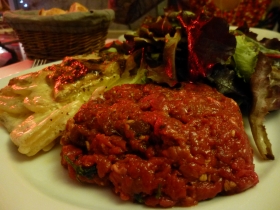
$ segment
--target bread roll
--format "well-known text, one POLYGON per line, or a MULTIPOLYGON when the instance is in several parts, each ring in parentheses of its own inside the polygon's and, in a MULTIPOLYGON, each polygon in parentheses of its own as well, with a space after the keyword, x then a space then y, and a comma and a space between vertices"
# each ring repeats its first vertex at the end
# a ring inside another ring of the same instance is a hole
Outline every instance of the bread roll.
POLYGON ((70 6, 69 12, 88 12, 89 10, 84 6, 79 3, 76 2, 74 3, 70 6))
POLYGON ((48 10, 42 9, 39 11, 39 15, 45 16, 54 15, 66 14, 68 12, 59 8, 53 8, 48 10))

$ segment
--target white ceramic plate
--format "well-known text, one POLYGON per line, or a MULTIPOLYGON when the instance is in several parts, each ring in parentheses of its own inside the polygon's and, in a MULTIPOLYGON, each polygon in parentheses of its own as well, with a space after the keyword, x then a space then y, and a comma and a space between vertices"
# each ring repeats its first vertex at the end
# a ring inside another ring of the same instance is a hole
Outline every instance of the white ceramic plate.
MULTIPOLYGON (((0 159, 1 163, 0 168, 0 210, 7 210, 81 210, 85 209, 98 210, 130 210, 151 209, 141 205, 122 201, 108 189, 101 188, 96 186, 86 185, 72 181, 68 176, 67 172, 60 164, 60 147, 59 145, 54 149, 47 153, 31 158, 26 157, 18 153, 17 149, 9 139, 8 133, 0 126, 0 159)), ((269 114, 266 119, 265 123, 269 137, 273 145, 273 150, 276 157, 275 161, 264 161, 260 159, 253 142, 251 142, 255 151, 255 158, 256 172, 258 173, 260 181, 255 187, 237 195, 218 197, 207 201, 201 202, 196 206, 188 209, 197 210, 216 210, 220 209, 227 210, 247 210, 251 209, 258 210, 280 210, 280 201, 279 197, 280 191, 280 150, 279 133, 280 111, 269 114)), ((0 82, 0 87, 5 86, 11 78, 22 74, 42 69, 42 67, 38 67, 1 79, 0 82)), ((259 33, 259 37, 275 37, 280 38, 280 34, 270 31, 255 29, 256 32, 259 33)), ((248 123, 245 119, 245 128, 251 140, 252 138, 248 123)), ((177 210, 186 210, 188 208, 174 207, 177 210)))

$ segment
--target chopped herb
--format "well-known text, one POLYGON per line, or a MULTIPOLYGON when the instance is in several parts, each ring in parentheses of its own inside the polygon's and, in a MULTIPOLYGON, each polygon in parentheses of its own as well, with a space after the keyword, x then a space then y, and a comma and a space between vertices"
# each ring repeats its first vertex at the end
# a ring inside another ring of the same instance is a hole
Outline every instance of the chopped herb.
POLYGON ((155 197, 158 199, 161 197, 161 191, 162 187, 161 184, 159 184, 157 190, 155 197))
POLYGON ((134 197, 134 201, 141 204, 144 203, 144 199, 142 194, 135 194, 134 197))
POLYGON ((97 174, 97 170, 96 165, 94 165, 90 167, 84 168, 86 167, 79 166, 73 163, 68 156, 64 156, 64 157, 68 164, 70 164, 73 168, 75 170, 77 177, 79 176, 83 176, 87 178, 91 179, 97 174))

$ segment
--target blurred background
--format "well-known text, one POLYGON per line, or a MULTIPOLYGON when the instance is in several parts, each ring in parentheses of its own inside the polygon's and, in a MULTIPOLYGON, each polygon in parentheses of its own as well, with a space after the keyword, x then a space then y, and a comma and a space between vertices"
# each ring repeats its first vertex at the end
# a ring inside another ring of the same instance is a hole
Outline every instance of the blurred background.
MULTIPOLYGON (((67 10, 72 3, 78 2, 90 9, 103 9, 111 7, 113 1, 107 0, 7 0, 12 10, 13 9, 35 10, 38 9, 50 9, 54 7, 60 8, 66 10, 67 10)), ((168 0, 149 0, 149 5, 145 5, 145 0, 139 3, 139 7, 149 6, 145 12, 145 13, 155 17, 163 13, 163 8, 165 8, 168 0)), ((115 30, 123 30, 132 29, 132 30, 137 28, 141 22, 142 18, 140 17, 128 23, 124 23, 122 24, 114 22, 111 24, 110 29, 115 30)), ((124 0, 122 1, 116 1, 119 6, 122 6, 132 2, 137 2, 132 0, 124 0)), ((121 13, 124 13, 123 9, 121 13)), ((133 14, 137 15, 137 12, 133 14)))
POLYGON ((163 13, 163 9, 168 5, 175 5, 178 9, 191 10, 198 13, 202 9, 206 9, 210 12, 218 16, 223 16, 228 19, 228 22, 232 25, 237 25, 244 21, 246 21, 250 26, 269 27, 269 30, 278 21, 280 13, 279 7, 280 5, 280 0, 93 0, 41 0, 0 0, 3 1, 7 1, 11 9, 24 9, 28 10, 41 9, 48 9, 56 7, 66 10, 74 2, 78 2, 90 9, 102 9, 112 7, 118 11, 120 11, 117 16, 120 20, 120 16, 127 16, 130 20, 125 22, 125 24, 112 24, 111 28, 116 29, 125 29, 129 28, 134 29, 138 27, 141 22, 142 15, 148 15, 157 16, 163 13), (260 20, 265 20, 268 22, 262 22, 260 26, 260 20))
MULTIPOLYGON (((5 25, 3 21, 2 15, 4 11, 9 10, 31 10, 50 9, 55 7, 67 10, 72 3, 78 2, 90 9, 104 9, 109 8, 110 2, 105 0, 44 0, 0 0, 0 60, 0 68, 23 60, 27 59, 25 55, 22 47, 20 43, 19 43, 15 34, 9 26, 5 25)), ((110 25, 108 36, 110 38, 116 38, 125 32, 129 30, 135 30, 141 23, 144 16, 140 15, 138 17, 128 23, 118 23, 114 21, 110 25)), ((167 1, 150 0, 152 3, 147 10, 142 12, 155 17, 163 13, 163 8, 166 8, 167 1)), ((123 5, 124 2, 120 1, 119 5, 123 5)))
POLYGON ((115 20, 110 24, 108 36, 110 38, 116 38, 121 34, 129 30, 134 30, 138 28, 144 17, 148 15, 156 17, 164 13, 164 8, 172 6, 175 9, 190 10, 194 12, 199 12, 204 9, 216 16, 221 16, 227 19, 230 25, 236 26, 244 23, 244 20, 251 27, 263 28, 277 31, 280 19, 280 0, 0 0, 0 54, 0 67, 26 59, 21 46, 11 28, 3 23, 2 14, 7 10, 31 10, 50 9, 55 7, 67 10, 72 3, 78 2, 90 9, 103 9, 110 8, 114 9, 116 16, 115 20))

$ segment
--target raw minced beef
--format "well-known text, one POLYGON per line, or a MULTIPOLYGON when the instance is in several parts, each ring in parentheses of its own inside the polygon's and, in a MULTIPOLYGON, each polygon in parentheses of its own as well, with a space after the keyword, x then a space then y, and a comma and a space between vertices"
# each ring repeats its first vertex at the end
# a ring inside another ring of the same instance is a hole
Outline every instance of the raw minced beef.
POLYGON ((218 195, 239 193, 257 184, 258 177, 254 170, 253 155, 247 136, 244 130, 242 117, 238 105, 232 100, 206 85, 183 83, 180 87, 171 89, 152 84, 140 85, 127 85, 117 86, 104 93, 103 97, 92 100, 82 106, 78 113, 68 123, 64 134, 61 140, 63 146, 61 151, 62 165, 68 169, 70 177, 83 182, 112 187, 113 191, 123 200, 128 200, 143 203, 149 206, 160 206, 164 207, 179 206, 192 206, 203 200, 212 198, 218 195))

